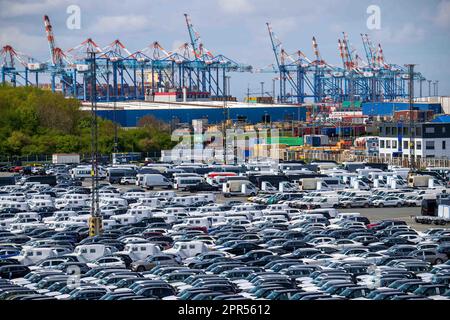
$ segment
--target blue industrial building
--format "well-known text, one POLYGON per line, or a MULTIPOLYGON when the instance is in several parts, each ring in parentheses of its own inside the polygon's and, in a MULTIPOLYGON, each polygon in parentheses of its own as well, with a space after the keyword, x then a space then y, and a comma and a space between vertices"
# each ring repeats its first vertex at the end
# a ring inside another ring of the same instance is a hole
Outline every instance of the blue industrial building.
MULTIPOLYGON (((370 102, 362 104, 362 111, 364 115, 371 116, 393 116, 395 111, 402 111, 409 110, 409 103, 401 102, 370 102)), ((414 103, 414 110, 429 111, 433 111, 434 114, 438 114, 442 113, 442 108, 440 103, 414 103)))
MULTIPOLYGON (((174 120, 184 123, 189 123, 193 120, 198 119, 207 119, 209 124, 216 124, 224 121, 224 109, 216 107, 186 108, 182 107, 178 108, 170 108, 129 109, 120 109, 115 111, 115 116, 113 110, 98 110, 97 113, 100 117, 114 121, 114 118, 122 127, 136 127, 139 121, 142 117, 150 115, 165 122, 170 122, 174 120)), ((248 123, 253 124, 270 121, 274 122, 281 121, 306 121, 306 107, 284 105, 276 106, 270 105, 268 106, 262 106, 254 107, 250 106, 242 107, 232 107, 228 108, 229 112, 229 116, 231 120, 235 121, 239 119, 244 119, 248 123)))

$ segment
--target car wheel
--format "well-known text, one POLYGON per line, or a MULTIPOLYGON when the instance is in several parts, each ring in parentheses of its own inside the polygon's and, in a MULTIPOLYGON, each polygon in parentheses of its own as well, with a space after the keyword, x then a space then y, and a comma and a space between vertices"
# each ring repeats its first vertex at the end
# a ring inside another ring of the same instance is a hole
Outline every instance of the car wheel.
POLYGON ((126 185, 129 185, 129 182, 127 181, 123 183, 126 185))
POLYGON ((144 266, 140 266, 137 268, 137 272, 144 272, 145 271, 145 267, 144 266))
POLYGON ((443 260, 439 258, 434 261, 436 265, 444 263, 443 262, 443 260))
POLYGON ((403 204, 399 203, 397 205, 398 208, 402 207, 402 205, 403 204))
POLYGON ((369 204, 367 203, 365 203, 364 206, 364 208, 369 208, 369 204))
POLYGON ((383 203, 379 203, 378 207, 381 208, 384 206, 383 203))
POLYGON ((351 204, 349 202, 346 206, 346 208, 351 208, 351 204))

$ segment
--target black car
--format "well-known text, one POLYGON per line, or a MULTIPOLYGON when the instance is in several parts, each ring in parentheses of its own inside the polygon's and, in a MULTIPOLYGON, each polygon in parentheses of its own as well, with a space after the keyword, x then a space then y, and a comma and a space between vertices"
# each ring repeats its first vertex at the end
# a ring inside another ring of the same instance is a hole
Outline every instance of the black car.
POLYGON ((23 277, 28 274, 31 270, 27 267, 22 265, 14 264, 16 265, 11 265, 1 266, 0 269, 0 278, 8 279, 12 279, 16 278, 23 277))

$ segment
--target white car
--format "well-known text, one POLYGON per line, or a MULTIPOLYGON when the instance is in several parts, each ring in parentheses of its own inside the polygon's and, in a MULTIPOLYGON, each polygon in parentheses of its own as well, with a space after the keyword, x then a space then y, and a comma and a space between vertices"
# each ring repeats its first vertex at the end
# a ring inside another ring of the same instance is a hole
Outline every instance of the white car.
POLYGON ((404 205, 404 201, 402 199, 395 197, 386 197, 386 198, 374 200, 372 203, 374 206, 379 207, 400 207, 404 205))
POLYGON ((119 184, 126 185, 135 185, 136 183, 136 177, 122 177, 119 183, 119 184))
POLYGON ((86 264, 90 267, 100 267, 98 266, 105 267, 111 267, 124 268, 126 267, 125 263, 121 258, 117 257, 109 256, 111 257, 103 257, 96 260, 92 263, 90 263, 86 264))
POLYGON ((420 236, 412 234, 406 234, 402 235, 399 235, 399 237, 406 239, 411 242, 418 244, 419 243, 423 240, 420 236))

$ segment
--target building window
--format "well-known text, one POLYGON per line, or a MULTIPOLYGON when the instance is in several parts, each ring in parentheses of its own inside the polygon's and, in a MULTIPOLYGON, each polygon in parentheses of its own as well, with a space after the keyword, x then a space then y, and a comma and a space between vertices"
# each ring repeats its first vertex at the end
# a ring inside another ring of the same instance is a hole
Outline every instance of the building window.
POLYGON ((391 127, 386 127, 386 135, 390 135, 391 133, 391 127))
POLYGON ((426 127, 425 130, 426 133, 429 134, 434 134, 435 132, 435 128, 433 127, 426 127))
POLYGON ((442 141, 442 149, 445 150, 446 150, 446 141, 444 141, 446 140, 442 141))
POLYGON ((416 143, 416 150, 421 150, 422 149, 421 142, 419 141, 417 142, 416 143))
POLYGON ((380 140, 380 148, 385 148, 385 140, 380 140))
POLYGON ((421 131, 422 133, 421 127, 417 127, 416 130, 416 134, 414 135, 418 136, 421 136, 421 131))
POLYGON ((427 141, 426 144, 426 150, 435 150, 435 142, 433 141, 427 141))
POLYGON ((407 150, 408 148, 409 150, 408 141, 404 141, 403 144, 403 149, 407 150))
POLYGON ((389 149, 391 148, 391 141, 390 140, 386 140, 386 148, 389 149))
POLYGON ((397 149, 397 141, 393 140, 395 141, 392 141, 392 147, 393 149, 397 149))
POLYGON ((446 126, 442 127, 442 133, 446 133, 446 127, 444 127, 446 126))

